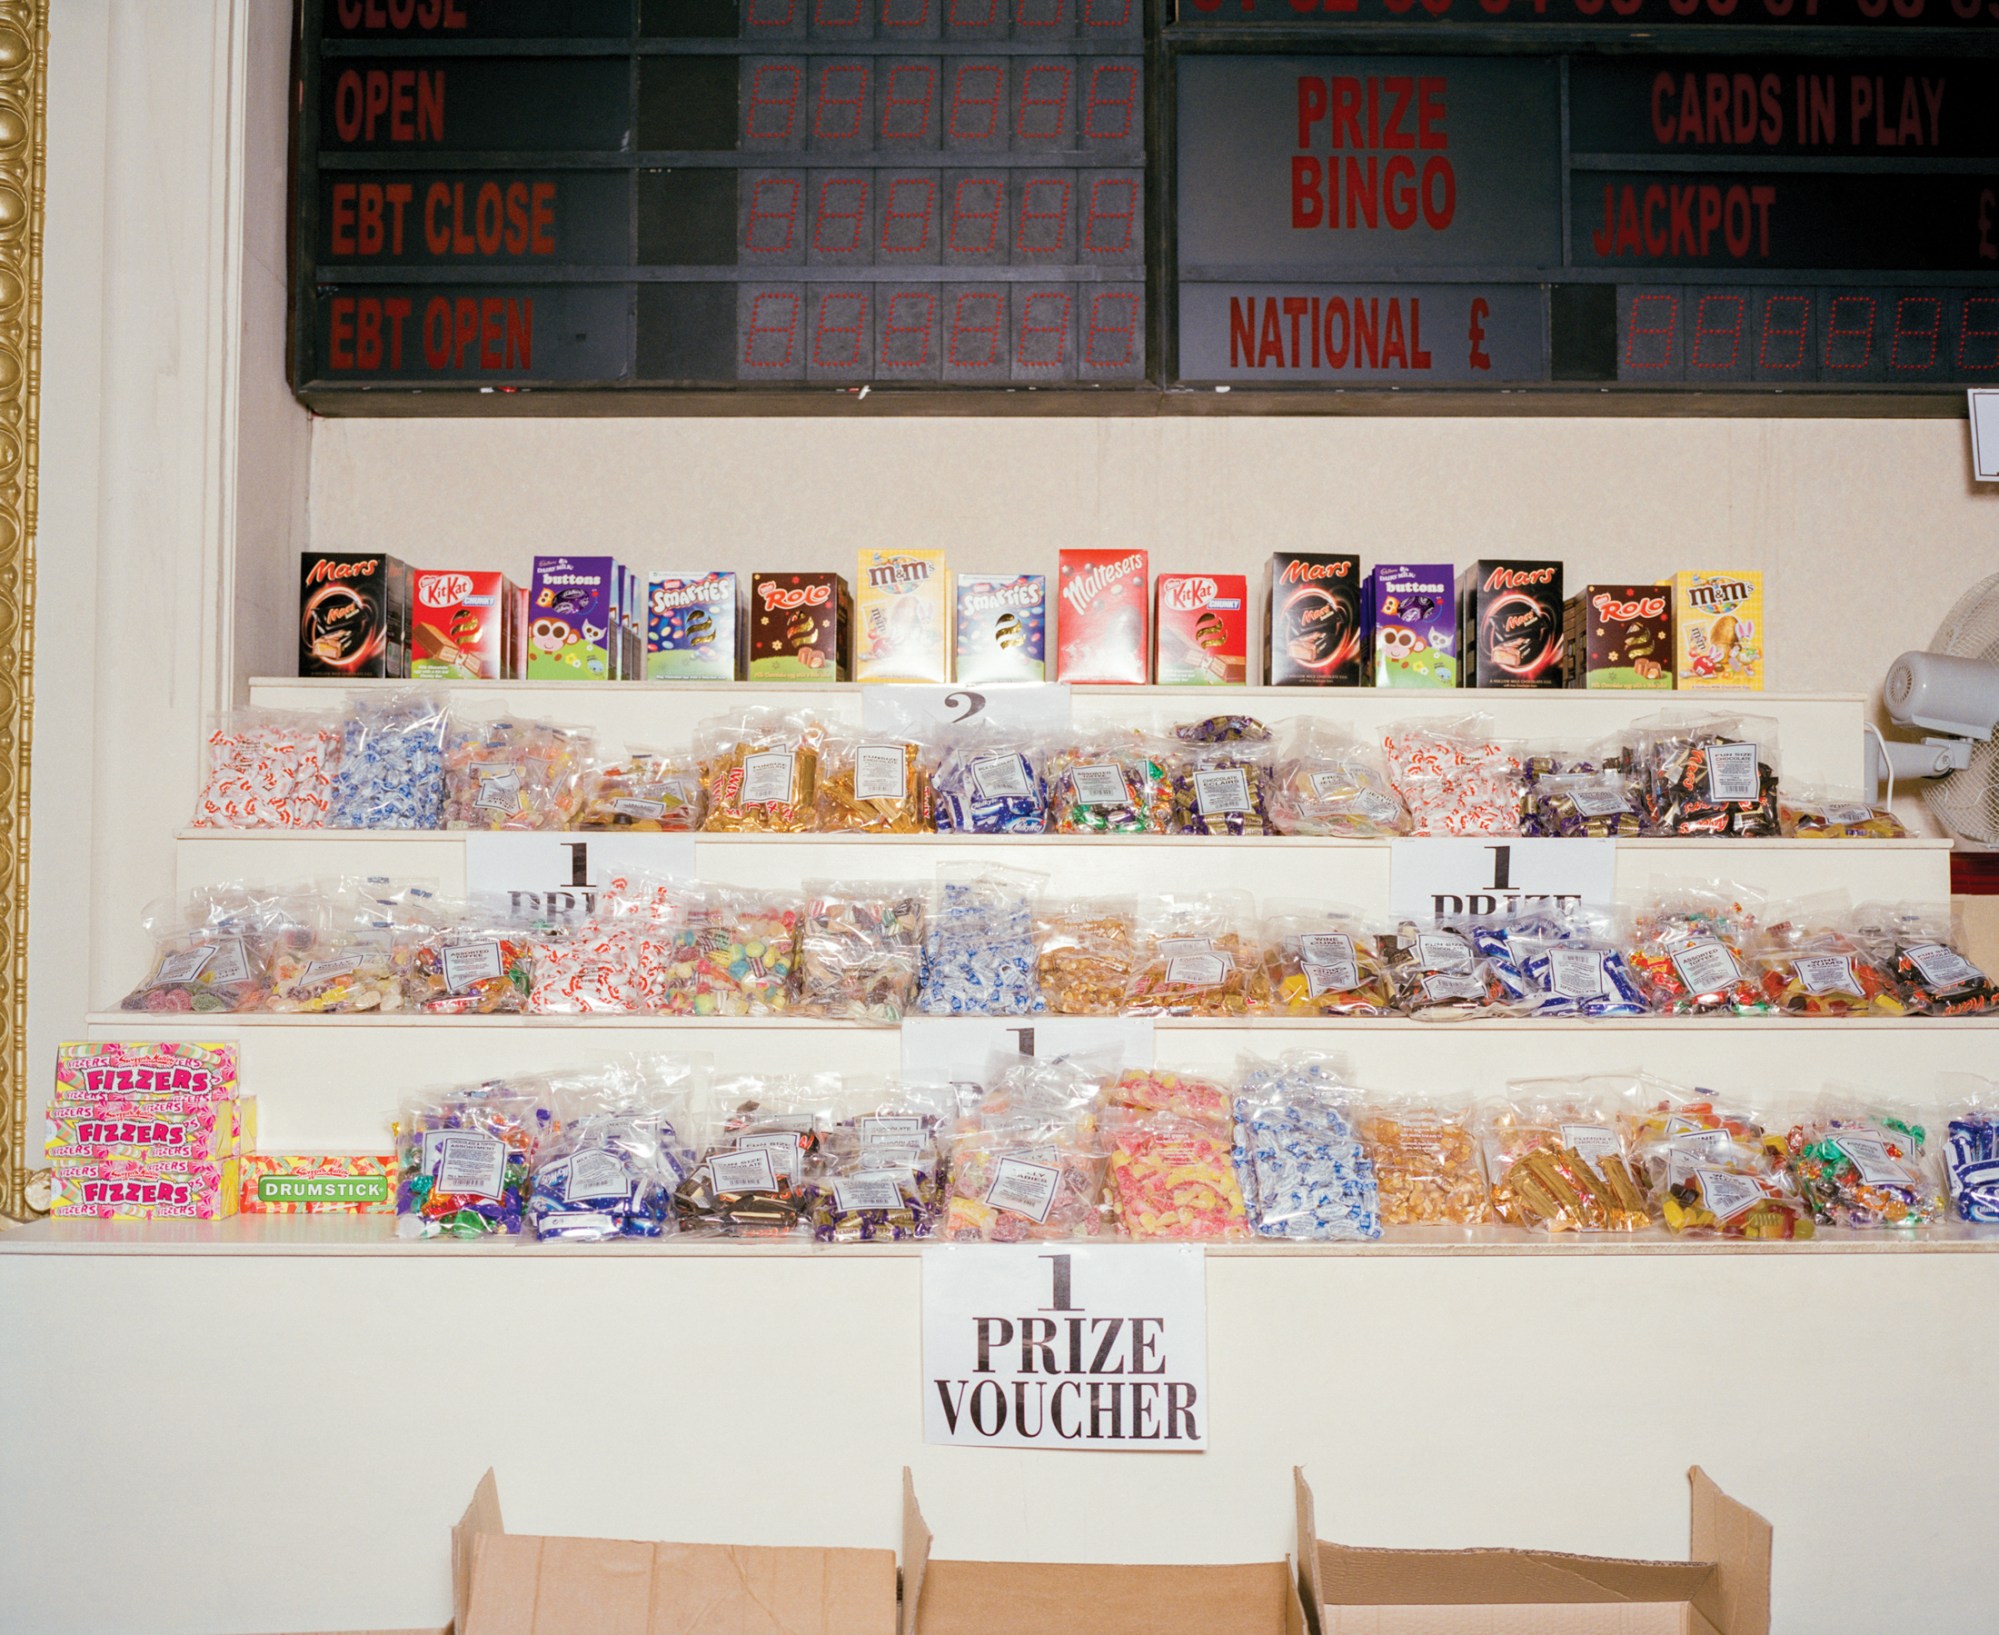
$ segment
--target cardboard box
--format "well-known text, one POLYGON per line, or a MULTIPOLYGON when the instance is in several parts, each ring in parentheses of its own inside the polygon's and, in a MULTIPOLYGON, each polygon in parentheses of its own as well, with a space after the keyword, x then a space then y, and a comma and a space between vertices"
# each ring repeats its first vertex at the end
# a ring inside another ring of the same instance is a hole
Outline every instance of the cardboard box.
POLYGON ((117 1040, 97 1042, 70 1042, 59 1045, 53 1101, 72 1103, 149 1096, 173 1096, 205 1101, 234 1101, 239 1093, 237 1045, 215 1042, 117 1040))
POLYGON ((241 1192, 238 1209, 243 1213, 322 1213, 393 1214, 395 1209, 397 1159, 391 1154, 244 1154, 238 1160, 241 1192))
POLYGON ((687 679, 740 680, 742 626, 735 573, 713 571, 691 575, 652 574, 646 588, 646 630, 644 675, 647 680, 687 679))
POLYGON ((1566 686, 1593 689, 1667 690, 1674 686, 1675 650, 1673 630, 1674 587, 1670 584, 1628 586, 1588 586, 1566 600, 1564 615, 1564 670, 1566 686))
POLYGON ((1246 577, 1241 575, 1159 574, 1156 583, 1154 680, 1161 684, 1241 685, 1247 680, 1248 624, 1246 606, 1246 577))
POLYGON ((752 574, 747 648, 749 680, 846 681, 849 675, 851 597, 845 577, 834 573, 752 574))
POLYGON ((896 1628, 897 1577, 894 1553, 888 1550, 674 1544, 512 1534, 504 1530, 494 1474, 487 1471, 452 1536, 455 1635, 892 1635, 896 1628))
POLYGON ((51 1164, 86 1162, 102 1158, 142 1161, 220 1158, 243 1153, 255 1140, 254 1098, 232 1101, 206 1101, 181 1095, 50 1103, 45 1112, 44 1159, 51 1164))
POLYGON ((950 636, 954 618, 944 551, 862 549, 857 559, 854 670, 859 682, 944 683, 950 679, 950 636))
POLYGON ((230 1157, 219 1160, 176 1159, 148 1161, 105 1158, 53 1166, 50 1214, 55 1217, 137 1221, 161 1219, 220 1219, 236 1214, 239 1198, 238 1159, 230 1157))
POLYGON ((611 557, 535 557, 530 587, 525 671, 527 680, 607 680, 617 678, 623 626, 621 568, 611 557))
POLYGON ((1560 562, 1524 560, 1480 560, 1462 572, 1458 586, 1458 639, 1465 687, 1556 688, 1563 686, 1564 620, 1563 566, 1560 562))
POLYGON ((1066 549, 1059 552, 1058 681, 1141 684, 1147 680, 1149 647, 1148 556, 1145 551, 1066 549))
POLYGON ((1345 554, 1278 552, 1271 556, 1264 614, 1264 680, 1268 685, 1351 686, 1360 684, 1364 634, 1359 557, 1345 554))
POLYGON ((1687 1562, 1661 1562, 1506 1549, 1436 1550, 1360 1549, 1319 1540, 1312 1493, 1301 1470, 1294 1470, 1298 1546, 1309 1616, 1316 1635, 1769 1635, 1772 1529, 1765 1519, 1724 1495, 1697 1466, 1688 1472, 1691 1489, 1691 1550, 1687 1562))
POLYGON ((1757 572, 1682 572, 1675 575, 1675 618, 1678 642, 1677 687, 1764 689, 1767 642, 1764 629, 1762 575, 1757 572))
POLYGON ((1306 1625, 1292 1566, 1288 1561, 1232 1565, 1120 1565, 1027 1563, 932 1559, 933 1537, 918 1506, 910 1472, 903 1470, 902 1595, 898 1635, 1304 1635, 1306 1625))
POLYGON ((410 630, 410 676, 420 678, 508 679, 512 674, 520 647, 517 590, 503 573, 421 570, 414 573, 410 630))
POLYGON ((383 554, 308 552, 302 558, 300 617, 299 676, 399 678, 407 673, 410 606, 410 569, 398 559, 383 554))
POLYGON ((956 633, 953 676, 958 683, 1039 682, 1045 680, 1046 589, 1043 575, 979 576, 959 574, 956 579, 956 633))
POLYGON ((1455 688, 1459 681, 1455 580, 1450 564, 1379 564, 1369 572, 1364 586, 1363 607, 1367 649, 1366 670, 1368 683, 1378 687, 1455 688))

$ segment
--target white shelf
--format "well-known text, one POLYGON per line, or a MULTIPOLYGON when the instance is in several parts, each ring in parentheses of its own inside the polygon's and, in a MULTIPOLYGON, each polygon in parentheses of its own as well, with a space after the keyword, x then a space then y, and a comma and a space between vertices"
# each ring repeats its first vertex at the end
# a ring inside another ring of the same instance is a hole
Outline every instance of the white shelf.
MULTIPOLYGON (((743 1240, 687 1235, 604 1244, 542 1243, 526 1237, 402 1239, 395 1236, 393 1216, 251 1215, 215 1222, 114 1222, 46 1220, 0 1233, 0 1255, 208 1257, 282 1256, 531 1258, 593 1256, 672 1260, 787 1259, 916 1259, 926 1251, 921 1243, 821 1245, 807 1239, 743 1240)), ((1388 1227, 1376 1242, 1299 1243, 1253 1242, 1203 1245, 1207 1259, 1286 1261, 1333 1258, 1541 1257, 1566 1256, 1604 1257, 1737 1254, 1975 1254, 1999 1252, 1999 1228, 1945 1220, 1926 1230, 1862 1231, 1823 1228, 1810 1240, 1765 1242, 1675 1236, 1659 1227, 1642 1233, 1549 1234, 1502 1227, 1388 1227)))

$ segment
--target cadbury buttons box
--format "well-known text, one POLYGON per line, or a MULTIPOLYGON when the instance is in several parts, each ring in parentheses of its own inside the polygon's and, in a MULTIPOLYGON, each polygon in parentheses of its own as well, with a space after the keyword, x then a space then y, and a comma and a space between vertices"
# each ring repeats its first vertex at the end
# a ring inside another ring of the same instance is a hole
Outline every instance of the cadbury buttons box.
POLYGON ((943 550, 860 550, 855 585, 855 676, 860 682, 943 683, 950 678, 949 643, 952 614, 949 583, 943 550))
POLYGON ((1458 683, 1454 568, 1445 564, 1378 564, 1369 572, 1364 589, 1368 682, 1379 687, 1414 688, 1455 688, 1458 683))
POLYGON ((760 573, 752 574, 747 649, 750 680, 847 681, 851 595, 845 577, 835 573, 760 573))
POLYGON ((1144 551, 1065 549, 1059 552, 1058 681, 1145 684, 1148 665, 1148 554, 1144 551))
POLYGON ((1045 640, 1046 602, 1045 579, 1042 575, 982 576, 959 574, 956 578, 955 680, 961 683, 1042 682, 1045 678, 1045 640))
POLYGON ((1629 586, 1588 586, 1566 600, 1564 626, 1566 686, 1590 689, 1664 690, 1674 687, 1673 589, 1671 584, 1629 586))
POLYGON ((739 676, 739 641, 741 628, 735 573, 716 571, 691 575, 652 574, 647 584, 645 679, 736 680, 739 676))
POLYGON ((407 674, 410 603, 410 570, 398 558, 377 554, 307 552, 302 559, 300 618, 299 676, 396 678, 407 674))
POLYGON ((614 644, 620 637, 621 611, 618 605, 618 565, 612 557, 554 557, 535 557, 529 595, 526 675, 529 680, 614 680, 614 644))
POLYGON ((1279 552, 1271 556, 1264 620, 1264 680, 1269 685, 1352 686, 1360 684, 1362 640, 1359 557, 1346 554, 1279 552))
POLYGON ((1246 577, 1241 575, 1159 574, 1156 583, 1154 680, 1161 684, 1243 684, 1247 678, 1247 644, 1246 577))
POLYGON ((1508 688, 1560 688, 1563 684, 1564 623, 1563 568, 1561 562, 1480 560, 1461 573, 1458 589, 1459 644, 1464 666, 1464 686, 1508 688))
POLYGON ((1736 688, 1763 690, 1767 642, 1764 630, 1762 574, 1755 572, 1682 572, 1676 574, 1677 683, 1680 688, 1736 688))

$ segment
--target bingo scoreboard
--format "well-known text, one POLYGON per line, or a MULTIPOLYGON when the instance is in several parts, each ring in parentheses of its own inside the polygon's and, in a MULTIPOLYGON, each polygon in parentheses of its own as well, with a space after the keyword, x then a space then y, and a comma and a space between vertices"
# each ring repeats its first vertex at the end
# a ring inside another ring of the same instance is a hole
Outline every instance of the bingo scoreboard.
POLYGON ((1416 392, 1516 406, 1544 393, 1669 393, 1698 406, 1950 402, 1966 385, 1999 384, 1999 0, 302 0, 291 360, 299 395, 323 412, 393 412, 395 403, 505 408, 508 393, 726 392, 792 402, 868 387, 921 411, 924 393, 1045 392, 1044 401, 1213 405, 1295 394, 1416 392))

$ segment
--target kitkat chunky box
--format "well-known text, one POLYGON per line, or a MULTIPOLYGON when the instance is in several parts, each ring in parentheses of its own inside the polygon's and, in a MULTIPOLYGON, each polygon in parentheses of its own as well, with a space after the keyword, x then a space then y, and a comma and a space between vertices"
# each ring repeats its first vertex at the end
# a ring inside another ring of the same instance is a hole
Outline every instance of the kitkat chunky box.
POLYGON ((1161 684, 1243 684, 1247 678, 1247 648, 1246 577, 1241 575, 1161 574, 1156 581, 1155 659, 1154 680, 1161 684))
POLYGON ((850 590, 844 577, 835 573, 755 573, 751 581, 748 647, 748 675, 751 680, 846 681, 849 675, 850 590))
POLYGON ((854 664, 856 679, 862 682, 943 683, 950 678, 949 654, 952 614, 950 587, 943 550, 863 549, 857 560, 854 664))
POLYGON ((410 676, 417 678, 507 679, 514 675, 519 656, 518 599, 514 587, 503 573, 448 570, 419 570, 414 573, 410 620, 410 676))
POLYGON ((1148 554, 1142 550, 1063 549, 1059 555, 1058 663, 1057 678, 1063 682, 1145 684, 1148 670, 1148 554))
POLYGON ((396 557, 378 554, 306 552, 302 560, 301 582, 299 672, 300 677, 398 678, 407 672, 410 611, 410 569, 396 557))
POLYGON ((646 588, 646 630, 644 675, 647 680, 736 680, 739 675, 739 616, 736 574, 713 571, 689 575, 652 574, 646 588))
POLYGON ((1463 685, 1484 688, 1558 688, 1563 685, 1564 623, 1563 566, 1560 562, 1525 560, 1480 560, 1464 570, 1459 579, 1459 640, 1465 668, 1463 685))
POLYGON ((616 678, 615 657, 622 627, 618 563, 610 557, 535 557, 528 604, 526 680, 607 680, 616 678))
POLYGON ((1264 621, 1264 680, 1269 685, 1354 686, 1360 684, 1363 635, 1359 558, 1349 554, 1278 552, 1271 557, 1264 621))
POLYGON ((959 574, 956 579, 955 680, 960 683, 1042 682, 1045 678, 1046 587, 1042 575, 982 576, 959 574))

